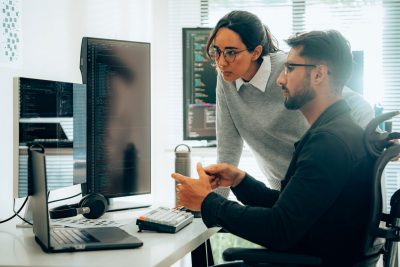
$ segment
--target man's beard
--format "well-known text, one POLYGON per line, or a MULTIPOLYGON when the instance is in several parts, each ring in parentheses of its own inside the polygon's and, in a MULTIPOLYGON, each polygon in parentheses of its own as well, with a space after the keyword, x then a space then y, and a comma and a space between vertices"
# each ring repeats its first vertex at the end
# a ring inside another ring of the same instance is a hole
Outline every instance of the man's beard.
POLYGON ((302 90, 297 92, 293 95, 290 95, 290 92, 286 89, 288 93, 288 95, 285 100, 284 104, 287 109, 291 110, 295 110, 299 109, 305 105, 307 103, 313 99, 314 99, 315 95, 315 91, 310 87, 309 79, 308 79, 304 81, 302 90))

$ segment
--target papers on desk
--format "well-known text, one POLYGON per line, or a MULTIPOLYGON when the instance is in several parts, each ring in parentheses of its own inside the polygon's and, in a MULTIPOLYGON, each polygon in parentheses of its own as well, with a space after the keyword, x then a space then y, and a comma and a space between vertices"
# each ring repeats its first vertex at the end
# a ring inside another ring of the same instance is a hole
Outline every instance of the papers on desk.
POLYGON ((74 228, 105 227, 109 227, 111 226, 120 227, 128 223, 123 221, 118 221, 107 219, 89 219, 85 218, 82 216, 77 216, 79 217, 68 218, 56 219, 52 219, 51 222, 51 226, 54 227, 69 227, 74 228))

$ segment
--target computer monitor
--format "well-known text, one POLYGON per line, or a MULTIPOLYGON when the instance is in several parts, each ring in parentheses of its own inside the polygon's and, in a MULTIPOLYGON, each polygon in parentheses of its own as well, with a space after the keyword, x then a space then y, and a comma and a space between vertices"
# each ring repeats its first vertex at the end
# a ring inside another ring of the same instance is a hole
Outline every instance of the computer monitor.
POLYGON ((85 99, 86 89, 85 85, 73 83, 19 77, 15 77, 13 85, 13 104, 14 108, 13 117, 13 193, 15 198, 25 197, 31 193, 30 181, 28 178, 28 154, 27 150, 29 145, 34 143, 38 143, 44 146, 46 150, 48 185, 50 190, 72 185, 74 169, 73 168, 73 143, 75 126, 73 116, 77 114, 81 115, 86 109, 86 103, 81 100, 85 99))
MULTIPOLYGON (((216 140, 216 80, 217 74, 212 62, 208 57, 206 53, 206 45, 212 28, 182 28, 183 54, 183 140, 216 140)), ((363 93, 363 51, 353 51, 353 73, 346 85, 355 91, 361 94, 363 93)))
POLYGON ((216 140, 215 126, 216 118, 216 112, 215 108, 216 102, 216 80, 217 74, 212 62, 208 57, 206 53, 206 44, 212 28, 183 28, 182 32, 183 50, 183 123, 184 130, 183 133, 184 140, 216 140))
MULTIPOLYGON (((86 175, 80 176, 75 176, 75 183, 84 183, 82 187, 83 194, 100 193, 111 201, 121 197, 146 194, 150 194, 151 190, 151 105, 150 98, 151 94, 150 77, 150 43, 83 37, 81 46, 80 67, 83 81, 87 86, 87 104, 86 175)), ((109 209, 121 209, 111 205, 109 209)), ((142 204, 130 203, 135 206, 142 204)))

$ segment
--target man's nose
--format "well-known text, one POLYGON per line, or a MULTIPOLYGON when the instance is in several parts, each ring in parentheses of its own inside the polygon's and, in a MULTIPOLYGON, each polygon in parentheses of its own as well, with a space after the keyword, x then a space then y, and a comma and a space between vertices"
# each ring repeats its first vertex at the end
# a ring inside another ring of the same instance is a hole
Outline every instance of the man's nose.
POLYGON ((280 86, 284 85, 286 82, 286 75, 284 74, 284 70, 282 70, 276 81, 277 85, 280 86))

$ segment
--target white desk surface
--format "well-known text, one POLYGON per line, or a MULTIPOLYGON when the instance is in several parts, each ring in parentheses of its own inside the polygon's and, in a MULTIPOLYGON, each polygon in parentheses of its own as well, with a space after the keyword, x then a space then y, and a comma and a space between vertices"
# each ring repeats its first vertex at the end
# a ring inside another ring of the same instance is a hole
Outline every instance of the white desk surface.
POLYGON ((48 254, 44 252, 34 239, 32 228, 17 228, 15 224, 20 221, 15 219, 4 224, 0 224, 0 266, 105 266, 109 267, 126 266, 135 266, 146 267, 157 266, 161 267, 170 266, 203 243, 215 233, 218 232, 219 228, 212 228, 208 229, 203 223, 201 219, 196 219, 190 224, 175 234, 150 232, 138 232, 138 228, 135 223, 137 217, 145 213, 149 209, 138 209, 119 212, 110 212, 106 214, 106 218, 117 220, 125 219, 130 221, 130 223, 121 227, 123 229, 142 240, 144 244, 141 248, 131 249, 80 252, 52 253, 48 254))

